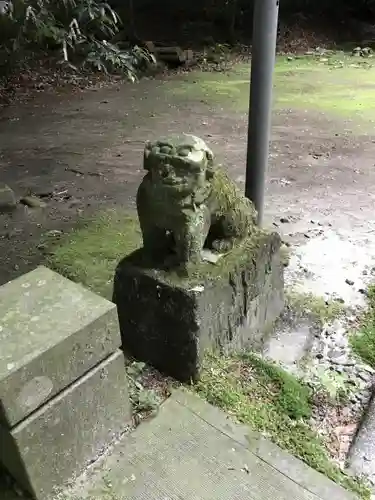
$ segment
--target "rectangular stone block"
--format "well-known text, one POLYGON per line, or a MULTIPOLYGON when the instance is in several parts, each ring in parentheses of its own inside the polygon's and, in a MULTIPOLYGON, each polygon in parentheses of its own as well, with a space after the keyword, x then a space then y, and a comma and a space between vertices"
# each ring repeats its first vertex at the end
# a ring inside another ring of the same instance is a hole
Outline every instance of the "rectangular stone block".
POLYGON ((113 297, 118 309, 123 348, 136 358, 152 364, 160 370, 182 381, 198 379, 203 353, 210 348, 219 352, 238 351, 246 347, 259 349, 273 324, 282 311, 284 304, 284 284, 280 250, 281 241, 278 234, 260 231, 251 238, 245 241, 216 264, 202 263, 186 278, 180 277, 175 273, 154 269, 142 249, 125 258, 119 265, 116 272, 113 297))
POLYGON ((117 313, 115 305, 45 267, 39 267, 33 271, 0 287, 0 340, 1 346, 0 369, 0 423, 4 426, 12 427, 116 350, 121 344, 117 313))
POLYGON ((68 480, 72 479, 104 451, 111 441, 124 432, 131 419, 131 411, 127 387, 127 378, 123 352, 118 350, 71 386, 42 407, 10 431, 0 426, 0 459, 2 463, 18 483, 23 488, 38 500, 55 499, 55 494, 68 480))

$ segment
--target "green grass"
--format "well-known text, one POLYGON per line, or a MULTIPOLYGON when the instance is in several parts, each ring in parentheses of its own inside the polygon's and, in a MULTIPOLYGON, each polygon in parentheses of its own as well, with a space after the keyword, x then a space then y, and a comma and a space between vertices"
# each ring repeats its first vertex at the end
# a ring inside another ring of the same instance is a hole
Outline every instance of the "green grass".
MULTIPOLYGON (((323 62, 311 57, 305 57, 289 61, 285 56, 278 56, 274 74, 274 81, 275 91, 274 95, 276 108, 296 108, 318 110, 342 117, 351 118, 356 117, 362 120, 372 121, 375 109, 375 69, 364 59, 359 60, 340 53, 331 57, 323 62)), ((201 100, 216 107, 231 108, 236 111, 247 111, 249 102, 250 65, 238 64, 232 69, 225 73, 201 72, 192 72, 180 79, 177 86, 175 79, 166 84, 166 89, 172 94, 194 100, 201 100)))
POLYGON ((288 290, 286 294, 286 300, 287 304, 296 314, 303 315, 310 315, 321 323, 331 321, 345 312, 345 305, 337 301, 332 300, 328 301, 321 297, 315 296, 309 293, 302 293, 291 290, 288 290))
POLYGON ((351 336, 351 344, 354 351, 362 360, 370 366, 375 369, 375 284, 369 288, 368 295, 368 309, 363 318, 362 325, 359 331, 351 336))
POLYGON ((110 300, 112 299, 114 273, 117 265, 123 257, 131 253, 142 245, 140 231, 137 219, 132 212, 109 210, 91 221, 86 222, 51 246, 49 255, 46 264, 50 267, 71 280, 82 284, 98 294, 110 300))
POLYGON ((366 486, 359 481, 346 475, 329 459, 323 442, 306 422, 311 413, 310 389, 277 366, 266 362, 251 354, 228 357, 210 355, 206 357, 202 377, 196 388, 197 392, 210 403, 221 408, 244 424, 268 437, 275 443, 342 486, 355 492, 360 498, 368 500, 371 496, 366 486))

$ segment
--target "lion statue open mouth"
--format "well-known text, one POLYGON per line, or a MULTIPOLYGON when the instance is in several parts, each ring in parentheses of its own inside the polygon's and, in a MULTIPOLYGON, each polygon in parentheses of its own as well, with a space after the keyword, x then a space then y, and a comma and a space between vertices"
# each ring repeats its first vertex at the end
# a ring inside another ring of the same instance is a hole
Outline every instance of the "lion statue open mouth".
POLYGON ((251 202, 244 196, 222 168, 214 164, 214 155, 203 140, 193 135, 184 134, 146 143, 144 154, 144 168, 147 172, 139 187, 137 195, 137 210, 143 238, 144 249, 154 255, 160 253, 166 257, 173 254, 176 264, 196 263, 200 261, 202 249, 206 247, 219 252, 227 252, 242 240, 250 235, 256 225, 256 212, 251 202))

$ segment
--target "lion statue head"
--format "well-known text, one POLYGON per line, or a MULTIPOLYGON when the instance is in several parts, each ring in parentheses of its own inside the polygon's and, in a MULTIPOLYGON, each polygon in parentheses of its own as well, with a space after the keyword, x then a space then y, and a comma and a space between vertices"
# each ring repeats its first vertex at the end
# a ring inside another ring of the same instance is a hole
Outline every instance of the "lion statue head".
POLYGON ((200 198, 208 196, 210 187, 210 180, 212 176, 214 161, 214 155, 203 140, 193 135, 186 134, 170 136, 165 139, 160 139, 154 142, 147 142, 145 147, 144 156, 144 169, 148 171, 151 177, 152 184, 160 191, 165 193, 167 197, 184 197, 196 194, 200 194, 200 198))

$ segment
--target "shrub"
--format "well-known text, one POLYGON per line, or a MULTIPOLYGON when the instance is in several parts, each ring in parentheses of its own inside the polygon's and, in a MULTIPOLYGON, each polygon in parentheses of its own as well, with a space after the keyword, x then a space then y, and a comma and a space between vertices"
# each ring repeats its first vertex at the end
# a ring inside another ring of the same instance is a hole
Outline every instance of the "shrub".
POLYGON ((8 60, 14 55, 26 48, 53 49, 59 50, 61 54, 61 62, 67 64, 76 69, 72 62, 78 60, 85 66, 91 66, 99 71, 110 72, 116 71, 124 74, 134 81, 140 67, 146 63, 154 63, 153 57, 140 47, 135 47, 125 51, 121 50, 115 45, 109 42, 119 30, 121 23, 119 16, 108 3, 97 0, 33 0, 26 2, 22 0, 14 0, 7 4, 0 15, 0 25, 8 60))

